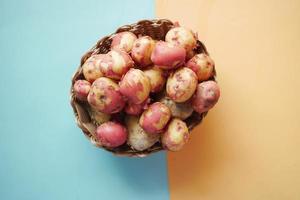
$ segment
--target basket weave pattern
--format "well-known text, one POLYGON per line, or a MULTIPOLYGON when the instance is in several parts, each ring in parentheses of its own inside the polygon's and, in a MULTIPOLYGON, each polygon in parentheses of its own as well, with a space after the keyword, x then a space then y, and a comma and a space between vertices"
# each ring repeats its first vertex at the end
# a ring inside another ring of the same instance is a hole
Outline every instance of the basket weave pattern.
MULTIPOLYGON (((72 79, 71 96, 71 104, 73 108, 77 124, 82 130, 87 137, 92 143, 98 147, 103 148, 117 155, 130 156, 143 157, 151 153, 163 150, 162 146, 160 142, 158 142, 148 149, 143 151, 136 151, 126 144, 116 148, 111 149, 109 148, 103 147, 99 141, 98 142, 95 135, 96 125, 92 121, 89 115, 88 110, 89 106, 87 102, 78 101, 75 96, 73 89, 73 86, 76 80, 84 79, 82 72, 82 66, 85 62, 91 55, 100 54, 104 54, 110 51, 110 48, 113 36, 117 33, 127 31, 131 32, 138 36, 142 36, 146 35, 151 37, 156 40, 164 40, 166 33, 175 26, 170 20, 162 19, 157 20, 143 20, 138 22, 134 24, 122 26, 114 33, 101 39, 97 43, 93 48, 83 55, 80 65, 74 75, 72 79)), ((208 113, 199 114, 193 111, 193 114, 188 118, 185 121, 190 131, 191 130, 202 121, 203 117, 208 113)), ((208 53, 203 43, 197 40, 197 45, 195 49, 194 48, 195 53, 208 53)), ((211 79, 214 80, 215 76, 211 79)))

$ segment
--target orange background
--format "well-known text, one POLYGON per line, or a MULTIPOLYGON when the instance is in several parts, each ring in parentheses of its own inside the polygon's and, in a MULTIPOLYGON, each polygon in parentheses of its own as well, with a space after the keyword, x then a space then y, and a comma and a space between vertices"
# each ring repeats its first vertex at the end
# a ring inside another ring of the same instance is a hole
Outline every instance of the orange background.
POLYGON ((156 0, 156 14, 158 18, 169 18, 197 31, 200 39, 204 42, 216 63, 218 75, 217 79, 221 88, 221 98, 218 104, 207 116, 201 126, 194 130, 189 144, 180 152, 168 154, 168 164, 170 187, 171 200, 194 199, 229 200, 300 200, 300 108, 299 104, 300 92, 300 0, 276 1, 268 0, 264 1, 254 0, 245 1, 229 0, 223 1, 217 0, 205 1, 181 0, 177 1, 165 0, 156 0))

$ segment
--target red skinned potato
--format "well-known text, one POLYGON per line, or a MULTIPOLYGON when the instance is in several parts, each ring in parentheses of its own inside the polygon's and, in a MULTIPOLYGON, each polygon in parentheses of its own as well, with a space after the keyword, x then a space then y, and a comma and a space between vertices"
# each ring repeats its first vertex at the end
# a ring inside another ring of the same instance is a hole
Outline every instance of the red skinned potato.
POLYGON ((152 53, 151 58, 152 62, 156 65, 163 69, 173 69, 180 65, 184 63, 186 55, 186 52, 184 48, 173 44, 162 41, 158 41, 160 42, 157 42, 152 53))
POLYGON ((152 63, 151 59, 151 55, 155 45, 155 41, 150 37, 148 36, 144 36, 139 38, 134 42, 133 47, 131 52, 131 56, 134 61, 140 66, 146 66, 151 64, 152 63))
POLYGON ((173 101, 178 102, 184 102, 188 100, 194 93, 196 89, 198 83, 196 74, 190 69, 186 67, 184 67, 175 71, 175 73, 171 74, 167 80, 166 89, 167 94, 173 101))
POLYGON ((159 140, 160 136, 159 134, 150 134, 144 131, 139 124, 139 118, 134 116, 129 116, 125 119, 127 130, 128 128, 128 137, 127 144, 136 150, 141 151, 145 150, 152 146, 159 140))
POLYGON ((104 76, 112 79, 119 80, 120 80, 123 75, 132 67, 134 63, 130 56, 126 52, 116 49, 114 50, 112 50, 106 54, 103 58, 100 63, 100 69, 104 76))
POLYGON ((144 102, 148 97, 150 92, 151 87, 150 82, 148 78, 141 70, 132 68, 127 72, 119 83, 120 87, 120 92, 127 98, 130 103, 136 104, 140 104, 144 102))
POLYGON ((167 32, 167 33, 165 37, 165 41, 175 45, 177 45, 184 48, 187 52, 191 50, 196 47, 197 39, 195 35, 190 29, 183 27, 176 27, 171 29, 167 32))
POLYGON ((111 49, 119 49, 124 51, 128 53, 129 52, 130 52, 136 39, 137 39, 136 35, 130 32, 120 32, 115 35, 112 40, 111 49))
POLYGON ((199 113, 202 113, 207 111, 213 107, 217 102, 220 96, 220 91, 219 87, 215 81, 206 81, 199 84, 198 84, 196 93, 194 95, 192 99, 192 105, 195 111, 199 113))
POLYGON ((162 144, 165 149, 172 151, 178 151, 182 149, 182 148, 187 142, 189 138, 189 133, 188 128, 186 125, 186 123, 179 119, 175 118, 173 118, 169 124, 166 131, 162 134, 162 144))
POLYGON ((171 116, 171 112, 169 108, 165 105, 163 103, 157 102, 150 105, 148 109, 144 111, 140 118, 139 123, 140 125, 146 132, 155 134, 158 133, 162 132, 164 128, 167 124, 171 116))
POLYGON ((130 102, 128 102, 124 110, 125 110, 126 113, 130 115, 136 115, 136 116, 141 114, 143 111, 143 110, 148 108, 148 104, 150 101, 149 97, 148 99, 143 102, 144 103, 138 104, 134 104, 130 102))
POLYGON ((74 84, 73 88, 75 95, 79 100, 86 101, 87 99, 87 97, 91 88, 91 86, 90 82, 89 82, 85 80, 77 80, 74 84))
POLYGON ((96 133, 97 139, 100 141, 103 146, 110 148, 112 148, 120 146, 126 142, 128 133, 125 127, 118 123, 109 121, 104 123, 98 127, 97 126, 96 133))
POLYGON ((91 83, 92 83, 98 78, 102 77, 103 75, 100 69, 100 63, 103 58, 106 55, 102 54, 97 54, 99 55, 93 55, 85 61, 85 62, 82 66, 82 71, 85 78, 85 79, 91 83))
POLYGON ((107 114, 116 113, 122 110, 125 104, 125 102, 119 90, 119 86, 114 81, 110 79, 105 77, 101 77, 95 81, 94 82, 88 95, 88 100, 89 104, 99 111, 107 114))
POLYGON ((144 70, 145 75, 149 78, 151 87, 151 92, 153 92, 153 93, 161 91, 165 85, 166 79, 164 75, 164 74, 163 70, 156 66, 154 66, 154 67, 144 70))
POLYGON ((212 78, 214 71, 214 61, 207 55, 203 53, 202 54, 198 54, 194 56, 191 60, 188 61, 187 66, 195 72, 200 82, 203 81, 208 80, 211 76, 212 78))
POLYGON ((191 116, 193 112, 193 108, 190 102, 178 103, 174 102, 174 101, 167 97, 162 97, 164 98, 160 99, 160 102, 164 104, 170 109, 172 116, 173 117, 178 118, 184 120, 191 116))
POLYGON ((138 104, 128 103, 125 108, 125 112, 130 115, 136 115, 136 116, 141 114, 143 110, 143 106, 142 104, 138 104))

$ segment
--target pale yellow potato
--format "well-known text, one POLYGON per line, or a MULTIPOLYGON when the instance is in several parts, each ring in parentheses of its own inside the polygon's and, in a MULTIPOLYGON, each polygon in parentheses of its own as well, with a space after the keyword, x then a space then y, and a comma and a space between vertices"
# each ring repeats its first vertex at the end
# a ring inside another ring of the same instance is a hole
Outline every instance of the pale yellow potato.
POLYGON ((167 130, 163 133, 162 138, 162 143, 164 148, 171 151, 178 151, 182 149, 183 147, 187 142, 189 138, 189 131, 187 127, 185 122, 179 119, 175 118, 173 118, 169 124, 167 130))
POLYGON ((119 87, 117 83, 110 79, 105 77, 101 77, 96 80, 93 83, 87 98, 88 102, 92 107, 101 112, 103 112, 109 114, 113 113, 117 113, 121 111, 125 105, 125 102, 119 90, 119 87))
POLYGON ((127 144, 130 146, 134 149, 140 151, 146 150, 152 146, 159 140, 160 136, 159 134, 150 134, 146 132, 140 127, 139 122, 139 118, 134 116, 129 116, 125 118, 126 124, 126 125, 128 132, 127 144))
POLYGON ((103 76, 103 74, 100 69, 100 63, 104 56, 103 54, 98 54, 100 55, 93 55, 85 61, 85 62, 82 66, 82 72, 84 76, 85 79, 91 83, 97 79, 103 76))
POLYGON ((206 54, 203 53, 195 55, 192 59, 191 59, 188 61, 186 65, 195 72, 198 78, 198 81, 203 81, 207 80, 211 77, 213 76, 214 70, 214 62, 211 58, 211 57, 206 54))
POLYGON ((184 67, 175 71, 175 73, 171 74, 167 80, 166 89, 167 94, 173 101, 178 102, 184 102, 191 98, 195 91, 198 83, 197 77, 194 71, 186 67, 184 67))
POLYGON ((143 67, 151 64, 152 63, 151 59, 151 55, 155 45, 155 41, 150 37, 148 36, 144 36, 139 38, 134 42, 131 53, 131 56, 138 66, 143 67))
POLYGON ((151 87, 151 92, 156 93, 154 92, 158 92, 162 90, 165 84, 166 80, 163 73, 164 73, 163 70, 156 66, 154 66, 148 69, 144 70, 145 75, 149 78, 151 87))
POLYGON ((90 116, 93 123, 97 124, 95 125, 100 125, 110 120, 111 116, 111 115, 98 111, 95 109, 91 107, 88 110, 90 116))
POLYGON ((136 39, 137 39, 136 35, 130 32, 119 32, 121 33, 117 33, 113 38, 111 46, 112 49, 117 49, 122 50, 126 52, 130 52, 136 39))
POLYGON ((167 33, 165 39, 165 41, 182 47, 186 49, 187 52, 195 48, 197 40, 194 33, 189 29, 184 27, 177 27, 170 29, 167 33))
POLYGON ((193 108, 190 102, 178 103, 174 102, 174 101, 167 97, 163 97, 165 98, 160 99, 160 103, 161 102, 167 106, 171 111, 172 115, 172 117, 175 117, 184 120, 191 116, 193 112, 193 108))

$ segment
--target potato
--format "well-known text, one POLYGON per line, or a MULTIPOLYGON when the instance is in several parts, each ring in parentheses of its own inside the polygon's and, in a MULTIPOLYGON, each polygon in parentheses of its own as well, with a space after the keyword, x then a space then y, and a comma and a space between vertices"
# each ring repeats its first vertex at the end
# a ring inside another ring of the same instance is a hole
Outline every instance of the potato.
POLYGON ((193 109, 190 102, 181 103, 177 103, 170 99, 171 98, 165 97, 161 99, 160 98, 160 102, 164 104, 170 109, 172 116, 183 120, 187 119, 193 113, 193 109))
POLYGON ((111 115, 98 111, 91 107, 88 110, 90 116, 93 123, 97 124, 95 125, 100 125, 104 123, 105 122, 109 121, 111 117, 111 115))
POLYGON ((151 147, 152 146, 159 140, 160 136, 159 134, 150 134, 146 132, 140 127, 139 122, 139 118, 134 116, 128 116, 125 120, 128 131, 128 137, 127 144, 136 150, 141 151, 145 150, 151 147))
POLYGON ((203 53, 195 55, 191 60, 188 61, 187 66, 195 72, 200 82, 203 81, 207 80, 211 77, 213 76, 214 66, 214 61, 207 55, 203 53))
POLYGON ((93 83, 87 99, 88 99, 89 104, 99 111, 107 114, 116 113, 122 110, 125 104, 125 102, 119 90, 119 86, 114 81, 110 79, 105 77, 100 77, 102 78, 99 78, 93 83))
POLYGON ((164 128, 167 124, 171 116, 171 112, 169 108, 165 105, 163 103, 157 102, 152 104, 151 104, 148 109, 144 111, 140 118, 139 122, 141 127, 148 133, 152 133, 154 134, 162 132, 164 128))
POLYGON ((136 39, 137 39, 136 35, 130 32, 120 32, 115 35, 112 40, 111 49, 117 49, 122 50, 128 53, 130 52, 136 39))
POLYGON ((116 50, 112 50, 106 54, 103 58, 100 63, 100 69, 101 71, 104 75, 106 77, 117 80, 120 80, 123 75, 132 67, 134 63, 130 56, 126 52, 115 49, 116 50))
POLYGON ((197 77, 195 73, 190 69, 186 67, 184 67, 175 71, 175 73, 171 74, 167 80, 166 89, 167 94, 173 101, 178 102, 184 102, 188 100, 194 93, 196 89, 197 85, 197 77))
POLYGON ((166 78, 165 78, 163 70, 156 66, 154 66, 145 70, 144 71, 145 75, 149 78, 151 87, 151 92, 153 93, 161 91, 164 87, 165 86, 166 78))
POLYGON ((196 47, 197 39, 195 35, 191 30, 184 27, 174 27, 168 31, 165 37, 165 41, 178 46, 185 48, 186 51, 189 51, 196 47))
POLYGON ((74 84, 73 88, 76 98, 80 100, 85 101, 87 100, 87 97, 91 88, 91 86, 90 82, 89 82, 85 80, 77 80, 74 84))
POLYGON ((165 149, 172 151, 179 151, 187 142, 189 138, 189 131, 187 125, 186 127, 186 123, 179 119, 175 118, 173 118, 169 124, 166 131, 162 134, 162 144, 165 149))
POLYGON ((141 67, 149 65, 152 63, 151 59, 151 55, 155 45, 155 41, 150 37, 148 36, 144 36, 139 38, 134 42, 133 47, 131 53, 132 59, 141 67))
POLYGON ((206 81, 199 84, 198 84, 196 93, 194 95, 192 99, 192 105, 195 111, 199 113, 202 113, 207 111, 213 107, 217 102, 220 96, 220 91, 219 87, 215 81, 206 81))
POLYGON ((104 54, 99 54, 97 55, 93 55, 85 61, 85 62, 82 66, 82 71, 85 78, 85 79, 91 83, 97 79, 98 78, 102 77, 103 75, 100 69, 100 63, 104 56, 104 54))
POLYGON ((152 53, 151 58, 152 62, 156 65, 163 69, 173 69, 180 65, 184 63, 186 55, 186 53, 185 49, 179 46, 169 43, 162 41, 158 41, 160 42, 157 42, 152 53))
POLYGON ((150 82, 147 76, 141 70, 132 68, 127 72, 119 83, 120 87, 120 92, 127 98, 130 103, 136 104, 140 104, 144 102, 148 97, 150 92, 151 87, 150 82))
POLYGON ((139 104, 135 104, 128 102, 124 110, 125 110, 126 113, 130 115, 136 115, 136 116, 141 114, 143 111, 143 110, 148 108, 148 104, 150 101, 149 97, 148 99, 146 99, 143 103, 139 104))
POLYGON ((143 110, 143 106, 142 104, 138 104, 128 103, 125 107, 124 111, 128 114, 131 115, 139 115, 141 114, 143 110))
POLYGON ((126 128, 120 124, 118 123, 109 121, 102 124, 98 127, 97 126, 96 133, 97 139, 102 143, 100 144, 106 147, 112 148, 120 146, 126 142, 128 134, 126 128))

